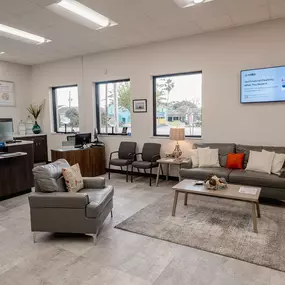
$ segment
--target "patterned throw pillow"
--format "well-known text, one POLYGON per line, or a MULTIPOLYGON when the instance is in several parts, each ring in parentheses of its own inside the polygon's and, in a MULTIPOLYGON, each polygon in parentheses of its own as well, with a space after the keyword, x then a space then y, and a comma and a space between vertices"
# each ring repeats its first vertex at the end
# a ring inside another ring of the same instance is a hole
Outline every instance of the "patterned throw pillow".
POLYGON ((83 189, 84 185, 83 184, 83 180, 80 169, 79 165, 78 163, 68 168, 64 168, 62 171, 63 176, 65 180, 66 185, 69 192, 74 192, 74 193, 82 189, 83 189))

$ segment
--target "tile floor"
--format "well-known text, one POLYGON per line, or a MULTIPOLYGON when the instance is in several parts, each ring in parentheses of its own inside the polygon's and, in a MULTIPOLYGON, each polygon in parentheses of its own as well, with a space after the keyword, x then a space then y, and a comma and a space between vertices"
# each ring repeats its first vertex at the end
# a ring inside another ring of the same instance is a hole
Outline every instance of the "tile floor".
POLYGON ((149 187, 147 179, 138 177, 133 184, 125 182, 123 175, 113 174, 112 179, 106 182, 115 185, 114 210, 114 219, 108 217, 103 227, 96 246, 92 242, 92 238, 80 235, 54 235, 47 233, 39 233, 37 237, 38 242, 33 244, 30 230, 29 217, 28 194, 0 202, 0 285, 48 285, 52 284, 61 285, 91 285, 95 284, 106 285, 168 285, 172 284, 179 285, 189 284, 198 285, 266 285, 285 285, 285 273, 280 272, 229 258, 147 237, 127 232, 113 228, 120 222, 154 201, 166 194, 171 193, 171 187, 176 182, 162 182, 159 187, 149 187))

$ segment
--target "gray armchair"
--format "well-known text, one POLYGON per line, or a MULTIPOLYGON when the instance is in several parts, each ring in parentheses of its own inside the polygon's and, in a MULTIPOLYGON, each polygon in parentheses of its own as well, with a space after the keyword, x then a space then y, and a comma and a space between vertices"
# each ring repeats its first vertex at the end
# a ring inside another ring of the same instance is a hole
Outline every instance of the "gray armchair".
MULTIPOLYGON (((135 160, 132 164, 131 175, 131 182, 133 182, 133 167, 137 168, 138 172, 139 172, 142 168, 146 174, 146 169, 150 169, 149 184, 151 187, 152 169, 158 167, 158 164, 159 165, 157 161, 161 158, 160 154, 161 144, 155 143, 144 143, 142 153, 137 153, 135 156, 135 160), (141 160, 137 160, 137 156, 141 156, 141 160)), ((162 167, 161 170, 162 172, 162 167)))
POLYGON ((105 179, 100 177, 90 178, 83 178, 85 188, 76 193, 67 192, 62 174, 62 169, 69 167, 68 161, 61 159, 53 163, 42 166, 35 167, 33 170, 35 181, 35 192, 29 196, 31 223, 31 228, 34 238, 34 243, 36 238, 35 233, 40 232, 71 233, 77 233, 92 234, 95 243, 99 230, 110 212, 112 216, 114 190, 113 186, 105 186, 105 179))

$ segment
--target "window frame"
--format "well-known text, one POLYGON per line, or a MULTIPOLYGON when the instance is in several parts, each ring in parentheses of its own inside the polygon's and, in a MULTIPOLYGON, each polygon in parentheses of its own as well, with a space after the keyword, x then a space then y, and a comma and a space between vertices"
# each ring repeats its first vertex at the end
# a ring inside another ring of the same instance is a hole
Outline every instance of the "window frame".
MULTIPOLYGON (((53 121, 53 132, 59 134, 73 134, 77 132, 64 132, 58 131, 58 127, 57 125, 58 121, 57 114, 57 106, 56 93, 56 89, 66 88, 73 87, 77 87, 78 89, 78 84, 74 84, 70 85, 66 85, 58 86, 51 87, 52 95, 52 103, 53 121)), ((78 98, 79 100, 79 95, 78 98)))
MULTIPOLYGON (((169 137, 169 135, 161 135, 157 134, 157 123, 156 116, 157 112, 156 107, 156 80, 160 78, 169 77, 173 77, 187 75, 203 74, 202 70, 198 71, 183 72, 159 75, 152 76, 153 92, 153 136, 156 137, 169 137)), ((202 138, 202 135, 185 135, 185 137, 190 138, 202 138)), ((202 83, 203 85, 203 81, 202 79, 202 83)), ((201 98, 202 100, 202 95, 201 98)))
MULTIPOLYGON (((103 133, 101 132, 100 111, 100 97, 99 86, 102 84, 116 83, 123 82, 131 82, 130 78, 128 78, 124 79, 110 80, 105 81, 101 81, 95 82, 95 96, 96 118, 96 122, 97 134, 100 135, 106 135, 110 136, 114 135, 114 136, 118 135, 122 135, 122 133, 113 133, 115 134, 109 133, 103 133)), ((131 114, 132 116, 132 112, 131 110, 131 114)))

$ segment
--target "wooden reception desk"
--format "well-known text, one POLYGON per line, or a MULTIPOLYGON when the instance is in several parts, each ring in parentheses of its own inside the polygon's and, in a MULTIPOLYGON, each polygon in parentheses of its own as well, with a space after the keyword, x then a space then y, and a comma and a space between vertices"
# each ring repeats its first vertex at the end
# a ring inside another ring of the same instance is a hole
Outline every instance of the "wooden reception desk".
POLYGON ((34 157, 33 142, 24 142, 6 145, 4 148, 1 148, 0 161, 0 200, 12 197, 17 195, 26 193, 31 191, 31 189, 34 185, 34 181, 33 177, 32 170, 34 163, 34 157))
POLYGON ((84 149, 72 148, 68 149, 62 148, 56 149, 52 149, 51 152, 52 161, 55 161, 59 159, 66 159, 70 165, 74 165, 74 164, 78 163, 80 167, 82 176, 85 177, 92 177, 104 174, 106 173, 105 162, 105 147, 95 147, 91 148, 84 149))

